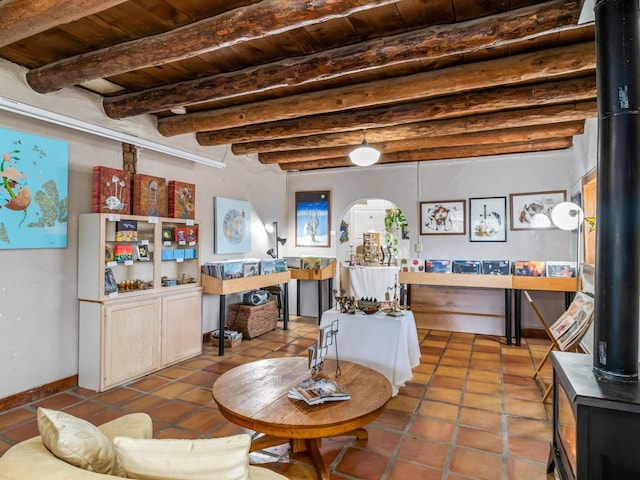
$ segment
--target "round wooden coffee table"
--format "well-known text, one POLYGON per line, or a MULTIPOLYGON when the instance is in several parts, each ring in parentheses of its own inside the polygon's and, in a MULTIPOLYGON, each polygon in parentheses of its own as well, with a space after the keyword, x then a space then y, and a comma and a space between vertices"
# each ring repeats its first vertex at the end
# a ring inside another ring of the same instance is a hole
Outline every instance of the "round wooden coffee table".
POLYGON ((310 375, 307 359, 303 357, 285 357, 256 361, 233 368, 219 377, 213 385, 213 396, 222 415, 234 424, 265 434, 252 443, 251 451, 258 450, 291 441, 293 452, 308 452, 318 472, 318 478, 329 480, 329 476, 319 450, 322 438, 354 433, 360 439, 367 439, 367 433, 363 426, 375 420, 383 411, 392 391, 391 383, 381 374, 371 369, 355 363, 340 361, 342 376, 335 378, 336 364, 334 360, 326 360, 323 371, 316 375, 335 380, 351 394, 351 400, 328 402, 311 407, 303 401, 288 398, 288 390, 310 375))

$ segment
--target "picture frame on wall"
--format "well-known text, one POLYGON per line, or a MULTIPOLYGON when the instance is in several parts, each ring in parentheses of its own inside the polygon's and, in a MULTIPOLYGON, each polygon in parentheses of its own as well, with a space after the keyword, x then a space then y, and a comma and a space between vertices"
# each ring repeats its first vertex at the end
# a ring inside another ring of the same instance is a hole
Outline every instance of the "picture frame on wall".
POLYGON ((235 253, 245 253, 251 251, 251 207, 250 202, 219 197, 214 197, 214 245, 216 254, 235 253))
POLYGON ((510 194, 510 228, 512 231, 521 230, 531 230, 552 229, 556 228, 551 220, 551 212, 556 204, 566 201, 566 190, 559 190, 557 191, 534 192, 526 193, 510 194))
POLYGON ((308 192, 296 192, 295 197, 295 245, 307 247, 330 247, 330 191, 310 191, 308 192))
POLYGON ((481 198, 469 198, 469 237, 471 242, 506 242, 506 197, 485 197, 481 198))
POLYGON ((420 202, 420 235, 466 235, 466 200, 444 200, 442 201, 430 201, 420 202))

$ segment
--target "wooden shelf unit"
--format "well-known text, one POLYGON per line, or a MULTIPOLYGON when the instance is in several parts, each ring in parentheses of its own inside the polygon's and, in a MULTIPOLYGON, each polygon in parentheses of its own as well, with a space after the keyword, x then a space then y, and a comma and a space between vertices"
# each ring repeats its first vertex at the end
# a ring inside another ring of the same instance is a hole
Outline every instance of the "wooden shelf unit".
MULTIPOLYGON (((251 277, 223 280, 204 274, 200 275, 204 293, 209 294, 219 295, 220 299, 220 331, 223 333, 226 325, 226 295, 229 294, 264 288, 264 287, 282 284, 284 292, 282 301, 283 307, 283 328, 287 331, 289 314, 288 307, 288 284, 291 279, 291 271, 287 271, 264 275, 257 275, 251 277)), ((224 356, 224 342, 220 341, 218 346, 219 356, 224 356)))
MULTIPOLYGON (((514 333, 516 345, 521 344, 521 291, 529 290, 565 292, 565 304, 570 303, 570 294, 576 291, 576 278, 536 277, 505 275, 463 274, 420 272, 399 272, 399 283, 408 285, 408 302, 411 303, 411 285, 420 286, 449 288, 452 293, 459 289, 484 289, 488 291, 499 289, 504 290, 504 328, 507 344, 511 344, 511 321, 512 303, 514 307, 514 333)), ((495 309, 497 305, 491 307, 489 311, 473 312, 466 310, 473 301, 468 298, 463 300, 467 305, 455 305, 455 297, 453 293, 445 301, 446 306, 432 306, 423 311, 418 307, 413 311, 417 319, 431 317, 433 323, 422 325, 426 328, 446 328, 442 326, 452 324, 457 330, 475 333, 496 334, 493 319, 498 317, 495 309)), ((466 295, 483 295, 475 292, 466 295)))
POLYGON ((318 270, 296 269, 290 269, 291 274, 291 278, 298 282, 297 289, 297 315, 300 316, 300 307, 301 299, 299 281, 310 281, 314 280, 318 282, 318 322, 320 322, 323 313, 322 290, 322 282, 326 280, 328 281, 328 285, 327 304, 330 309, 332 305, 332 293, 333 279, 336 274, 336 269, 337 261, 334 260, 323 268, 318 270))
POLYGON ((97 391, 103 391, 202 353, 202 290, 200 283, 199 251, 197 241, 182 245, 177 242, 162 239, 162 228, 197 225, 193 220, 93 213, 79 215, 78 279, 79 319, 79 386, 97 391), (117 244, 145 245, 151 258, 145 261, 116 262, 107 257, 107 252, 117 244), (149 283, 147 288, 109 293, 105 293, 105 273, 108 268, 112 269, 117 282, 139 279, 149 283), (115 242, 116 221, 136 220, 138 228, 138 242, 115 242), (162 250, 188 249, 196 251, 193 258, 177 260, 162 260, 162 250), (162 277, 179 278, 183 275, 193 278, 194 282, 172 286, 162 286, 162 277))

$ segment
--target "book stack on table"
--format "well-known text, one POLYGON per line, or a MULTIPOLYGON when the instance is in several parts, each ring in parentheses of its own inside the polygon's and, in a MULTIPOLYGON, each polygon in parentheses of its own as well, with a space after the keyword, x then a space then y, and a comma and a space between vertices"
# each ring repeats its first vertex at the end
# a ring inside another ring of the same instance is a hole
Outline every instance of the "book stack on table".
POLYGON ((348 400, 351 398, 349 393, 343 387, 339 386, 336 382, 328 379, 322 378, 314 379, 311 378, 303 380, 297 387, 290 389, 288 394, 289 398, 301 400, 305 401, 308 405, 317 405, 329 401, 337 401, 348 400))

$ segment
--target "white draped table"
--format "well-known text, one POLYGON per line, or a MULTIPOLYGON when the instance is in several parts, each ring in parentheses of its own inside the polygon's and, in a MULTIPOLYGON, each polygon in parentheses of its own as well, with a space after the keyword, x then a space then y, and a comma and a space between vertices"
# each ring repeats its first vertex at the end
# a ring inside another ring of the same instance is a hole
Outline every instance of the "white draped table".
MULTIPOLYGON (((338 319, 338 332, 337 336, 338 354, 340 360, 355 362, 373 369, 384 375, 391 382, 394 396, 398 393, 399 388, 412 378, 412 368, 419 365, 421 356, 414 316, 411 311, 403 311, 404 315, 400 317, 394 317, 387 315, 383 312, 367 315, 360 311, 353 315, 339 313, 335 308, 324 312, 322 316, 320 326, 330 325, 334 320, 338 319)), ((335 359, 335 347, 331 344, 327 356, 335 359)))
MULTIPOLYGON (((393 287, 396 282, 396 276, 399 272, 400 268, 396 266, 382 267, 367 267, 357 266, 351 267, 343 266, 341 269, 341 283, 346 292, 347 296, 352 296, 357 299, 366 298, 374 298, 378 301, 384 301, 386 292, 389 287, 393 287)), ((388 292, 393 298, 393 290, 388 292)))

